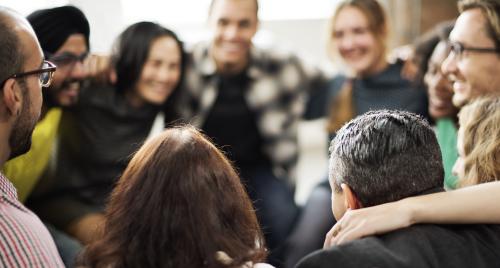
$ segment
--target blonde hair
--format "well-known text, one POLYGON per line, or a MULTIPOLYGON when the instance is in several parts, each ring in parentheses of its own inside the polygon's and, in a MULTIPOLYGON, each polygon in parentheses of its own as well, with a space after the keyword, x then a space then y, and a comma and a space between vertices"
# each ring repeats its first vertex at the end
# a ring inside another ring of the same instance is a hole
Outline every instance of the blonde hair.
POLYGON ((370 32, 374 34, 376 40, 382 51, 381 59, 386 59, 388 35, 389 31, 387 15, 380 3, 376 0, 344 0, 339 2, 334 12, 329 21, 329 24, 327 28, 327 42, 326 47, 328 56, 334 61, 337 56, 337 49, 334 41, 333 40, 333 33, 335 29, 335 23, 341 11, 346 7, 354 7, 361 11, 367 19, 370 32))
POLYGON ((462 136, 464 156, 464 176, 459 181, 459 186, 462 187, 488 182, 500 180, 500 96, 488 97, 480 98, 465 106, 460 110, 459 117, 460 131, 462 131, 462 136))
POLYGON ((496 0, 461 0, 458 4, 458 6, 460 13, 470 9, 479 8, 482 12, 485 17, 487 22, 486 24, 487 32, 489 36, 494 42, 496 47, 500 49, 500 1, 496 0))

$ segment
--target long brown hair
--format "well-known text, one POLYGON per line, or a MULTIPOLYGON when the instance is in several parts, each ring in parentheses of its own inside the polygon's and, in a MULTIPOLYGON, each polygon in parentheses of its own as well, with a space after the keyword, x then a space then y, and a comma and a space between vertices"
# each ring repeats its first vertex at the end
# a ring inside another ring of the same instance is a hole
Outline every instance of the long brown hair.
POLYGON ((185 126, 167 129, 159 135, 147 141, 133 157, 113 192, 106 213, 106 222, 102 239, 90 245, 82 256, 81 264, 91 267, 238 267, 249 261, 254 262, 262 261, 266 255, 263 238, 251 202, 244 189, 237 174, 225 156, 199 132, 192 127, 185 126), (223 251, 234 260, 229 264, 224 264, 216 259, 216 251, 223 251))

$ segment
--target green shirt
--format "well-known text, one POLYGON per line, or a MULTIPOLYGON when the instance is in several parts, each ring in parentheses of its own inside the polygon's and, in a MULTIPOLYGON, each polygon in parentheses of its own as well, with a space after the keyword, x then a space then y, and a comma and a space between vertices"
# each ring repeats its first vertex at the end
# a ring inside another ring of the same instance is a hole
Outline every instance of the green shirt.
POLYGON ((457 177, 452 174, 452 169, 458 157, 457 144, 457 129, 455 125, 454 120, 450 118, 444 118, 437 120, 436 125, 437 138, 442 152, 442 156, 445 173, 445 178, 444 185, 446 189, 455 189, 457 182, 457 177))

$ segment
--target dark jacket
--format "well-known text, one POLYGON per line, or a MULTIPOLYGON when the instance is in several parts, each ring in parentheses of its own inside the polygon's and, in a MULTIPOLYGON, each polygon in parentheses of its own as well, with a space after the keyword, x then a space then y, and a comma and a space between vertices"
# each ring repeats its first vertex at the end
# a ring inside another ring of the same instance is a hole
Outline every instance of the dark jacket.
POLYGON ((389 268, 394 267, 402 268, 407 267, 451 267, 455 268, 468 267, 480 268, 485 267, 500 267, 500 225, 416 225, 379 236, 372 236, 350 242, 346 244, 333 247, 327 250, 319 250, 307 256, 298 263, 297 268, 350 267, 389 268))

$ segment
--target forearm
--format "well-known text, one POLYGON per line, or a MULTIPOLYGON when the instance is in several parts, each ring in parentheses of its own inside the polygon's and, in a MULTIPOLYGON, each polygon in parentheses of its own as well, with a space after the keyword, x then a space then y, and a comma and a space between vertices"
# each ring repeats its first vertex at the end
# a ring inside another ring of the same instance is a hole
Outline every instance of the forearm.
POLYGON ((493 223, 500 224, 500 182, 492 182, 464 188, 457 190, 432 194, 404 199, 399 205, 410 208, 410 223, 455 223, 459 224, 468 223, 493 223))

